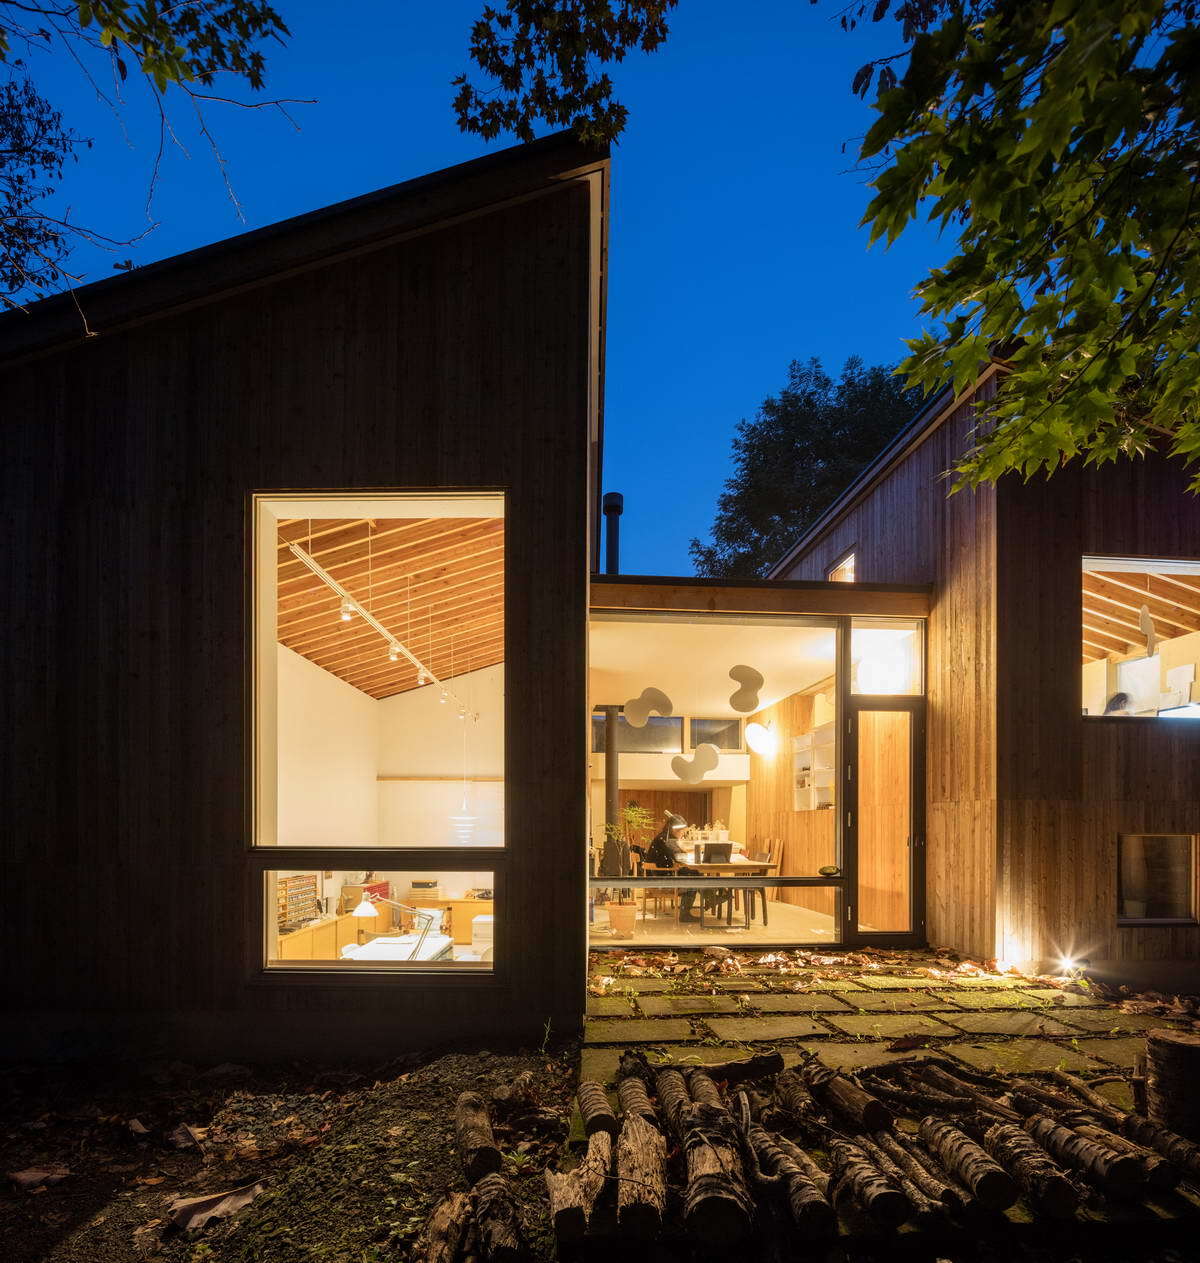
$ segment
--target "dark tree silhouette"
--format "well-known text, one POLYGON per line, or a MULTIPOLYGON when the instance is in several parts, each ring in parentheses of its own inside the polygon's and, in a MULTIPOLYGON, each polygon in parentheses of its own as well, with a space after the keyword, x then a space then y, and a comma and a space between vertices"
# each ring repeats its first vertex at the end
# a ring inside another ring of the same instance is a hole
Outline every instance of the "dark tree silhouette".
POLYGON ((839 379, 834 382, 816 358, 790 363, 786 387, 763 401, 754 420, 739 422, 732 443, 734 471, 718 501, 710 544, 693 539, 689 548, 698 574, 713 577, 761 577, 916 412, 921 394, 905 387, 887 366, 865 367, 858 357, 847 359, 839 379))

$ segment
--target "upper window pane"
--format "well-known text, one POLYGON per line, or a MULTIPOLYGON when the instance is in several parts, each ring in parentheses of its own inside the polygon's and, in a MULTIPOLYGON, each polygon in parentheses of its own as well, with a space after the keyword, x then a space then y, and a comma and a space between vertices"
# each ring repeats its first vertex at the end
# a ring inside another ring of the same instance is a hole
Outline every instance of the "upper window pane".
POLYGON ((713 718, 693 718, 690 722, 690 744, 692 748, 705 743, 711 744, 719 750, 740 750, 742 746, 742 727, 740 719, 713 718))
POLYGON ((853 693, 872 695, 919 695, 923 689, 923 624, 921 620, 878 618, 856 618, 852 620, 851 643, 851 687, 853 693))
POLYGON ((502 495, 313 496, 259 497, 256 502, 255 637, 256 845, 429 847, 504 844, 504 503, 502 495))
POLYGON ((1197 687, 1197 667, 1200 662, 1200 561, 1087 556, 1082 561, 1082 712, 1089 716, 1129 716, 1200 719, 1200 691, 1197 687))
POLYGON ((845 556, 830 569, 827 576, 828 581, 841 582, 854 582, 856 578, 856 555, 852 552, 845 556))
MULTIPOLYGON (((682 719, 678 717, 649 716, 642 727, 636 727, 630 724, 622 714, 617 717, 617 747, 619 753, 680 753, 682 749, 682 719)), ((602 712, 592 716, 592 753, 604 753, 606 717, 602 712)))

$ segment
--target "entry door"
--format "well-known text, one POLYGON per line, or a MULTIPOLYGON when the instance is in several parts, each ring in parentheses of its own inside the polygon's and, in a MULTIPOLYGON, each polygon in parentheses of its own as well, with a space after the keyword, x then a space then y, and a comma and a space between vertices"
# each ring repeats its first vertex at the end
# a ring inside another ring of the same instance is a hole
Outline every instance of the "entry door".
POLYGON ((855 870, 850 887, 857 895, 846 910, 846 937, 864 942, 879 936, 892 941, 909 936, 914 942, 924 939, 924 824, 923 801, 924 699, 852 698, 847 729, 847 858, 855 870))

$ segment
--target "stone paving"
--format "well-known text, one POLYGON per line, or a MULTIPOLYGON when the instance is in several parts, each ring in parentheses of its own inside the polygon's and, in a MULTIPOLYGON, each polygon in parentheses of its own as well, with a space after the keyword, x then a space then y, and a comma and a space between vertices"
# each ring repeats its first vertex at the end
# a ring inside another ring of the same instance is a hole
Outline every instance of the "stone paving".
MULTIPOLYGON (((785 971, 757 967, 740 974, 702 972, 704 957, 688 961, 686 971, 661 977, 623 976, 618 959, 599 952, 592 959, 591 990, 588 1000, 581 1073, 612 1085, 622 1048, 639 1048, 653 1059, 711 1064, 774 1048, 789 1066, 816 1052, 830 1066, 856 1071, 913 1057, 914 1051, 889 1051, 889 1044, 905 1036, 924 1036, 925 1046, 914 1055, 941 1054, 983 1071, 1007 1074, 1065 1069, 1098 1076, 1130 1068, 1144 1044, 1144 1030, 1173 1024, 1165 1019, 1123 1013, 1100 998, 1007 975, 937 977, 918 971, 930 962, 927 954, 912 953, 910 973, 893 954, 887 962, 890 972, 845 966, 785 971)), ((1126 1085, 1107 1085, 1116 1100, 1126 1085)))

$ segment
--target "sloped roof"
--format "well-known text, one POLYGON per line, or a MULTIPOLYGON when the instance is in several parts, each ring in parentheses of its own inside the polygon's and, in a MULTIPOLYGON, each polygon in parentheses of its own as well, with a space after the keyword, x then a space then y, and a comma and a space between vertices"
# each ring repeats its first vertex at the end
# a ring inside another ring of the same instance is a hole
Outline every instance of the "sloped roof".
POLYGON ((374 248, 437 224, 470 216, 486 208, 540 193, 564 179, 603 167, 609 157, 607 147, 582 145, 571 132, 563 132, 466 162, 180 254, 86 286, 0 315, 0 361, 86 340, 80 310, 96 336, 286 274, 329 262, 335 256, 374 248))

